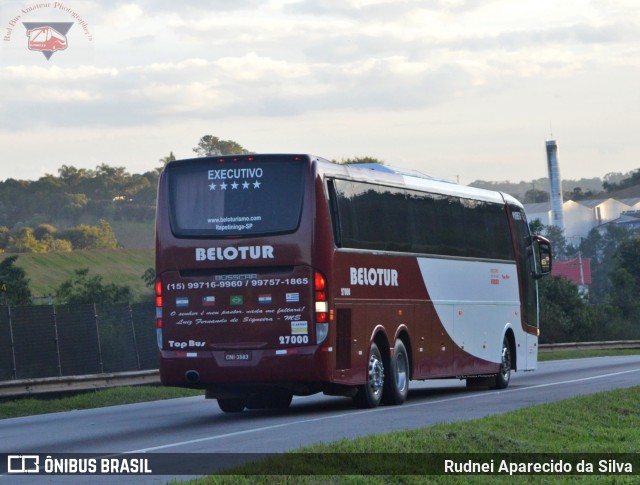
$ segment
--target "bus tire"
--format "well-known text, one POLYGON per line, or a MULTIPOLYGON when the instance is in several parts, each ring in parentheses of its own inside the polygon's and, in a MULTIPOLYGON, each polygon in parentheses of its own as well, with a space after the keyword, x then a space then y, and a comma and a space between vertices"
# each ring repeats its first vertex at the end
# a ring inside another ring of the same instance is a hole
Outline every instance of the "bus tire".
POLYGON ((217 400, 219 408, 226 413, 238 413, 243 411, 246 403, 245 399, 241 398, 218 398, 217 400))
POLYGON ((367 368, 367 381, 365 384, 358 386, 358 391, 354 399, 358 407, 363 408, 374 408, 378 406, 382 399, 384 384, 384 376, 385 372, 381 354, 376 344, 372 342, 369 354, 369 358, 367 368))
POLYGON ((513 360, 511 347, 506 336, 505 335, 502 346, 500 370, 499 372, 495 377, 495 384, 491 387, 494 389, 504 389, 508 387, 510 380, 513 360))
POLYGON ((280 391, 272 395, 270 400, 268 401, 267 408, 272 409, 285 409, 289 407, 292 401, 293 395, 291 392, 285 391, 280 391))
POLYGON ((401 340, 397 340, 394 347, 393 357, 391 357, 389 366, 385 376, 383 398, 384 404, 397 405, 403 404, 408 395, 410 370, 407 351, 404 344, 401 340))

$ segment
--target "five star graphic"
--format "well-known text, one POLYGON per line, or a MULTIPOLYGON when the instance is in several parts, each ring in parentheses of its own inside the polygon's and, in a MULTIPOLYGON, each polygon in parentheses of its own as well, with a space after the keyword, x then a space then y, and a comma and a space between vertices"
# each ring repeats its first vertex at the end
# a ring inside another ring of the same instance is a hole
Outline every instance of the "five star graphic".
MULTIPOLYGON (((261 182, 257 181, 252 182, 244 181, 241 185, 234 181, 234 182, 230 184, 232 190, 235 190, 242 186, 242 189, 249 189, 252 184, 254 189, 259 189, 261 186, 261 182)), ((217 185, 214 183, 209 184, 209 191, 213 191, 217 190, 218 186, 221 190, 226 190, 229 185, 225 182, 217 185)))

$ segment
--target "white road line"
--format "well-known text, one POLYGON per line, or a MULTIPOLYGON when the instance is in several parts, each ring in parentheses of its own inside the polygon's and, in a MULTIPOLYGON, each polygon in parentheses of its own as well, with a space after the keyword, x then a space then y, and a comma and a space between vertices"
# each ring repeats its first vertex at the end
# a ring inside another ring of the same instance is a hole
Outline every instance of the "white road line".
MULTIPOLYGON (((286 427, 333 419, 337 419, 375 412, 383 412, 387 410, 394 410, 399 408, 391 406, 359 411, 351 411, 346 413, 290 422, 235 432, 178 442, 130 451, 122 453, 143 453, 204 442, 273 430, 286 427)), ((503 392, 507 392, 511 393, 526 390, 539 389, 547 387, 570 384, 592 380, 611 377, 636 372, 640 372, 640 368, 583 378, 561 381, 518 388, 514 388, 492 393, 497 396, 503 392)), ((472 399, 479 396, 489 396, 490 394, 482 392, 431 401, 409 404, 405 404, 401 407, 406 408, 437 404, 461 400, 472 399)))

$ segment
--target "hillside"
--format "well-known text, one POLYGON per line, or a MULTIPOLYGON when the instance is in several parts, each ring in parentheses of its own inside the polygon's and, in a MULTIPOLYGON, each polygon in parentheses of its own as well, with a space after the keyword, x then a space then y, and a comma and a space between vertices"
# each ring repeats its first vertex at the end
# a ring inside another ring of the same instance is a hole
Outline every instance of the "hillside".
MULTIPOLYGON (((152 299, 152 289, 147 287, 141 277, 147 269, 154 266, 154 249, 120 249, 118 250, 101 250, 52 253, 19 253, 16 265, 24 269, 30 282, 30 287, 36 303, 42 303, 47 296, 54 293, 56 287, 73 276, 76 269, 89 268, 89 275, 102 275, 104 283, 113 283, 129 286, 137 300, 152 299)), ((8 253, 1 256, 10 256, 8 253)))
POLYGON ((149 249, 153 248, 155 243, 154 239, 155 235, 154 230, 154 220, 150 220, 145 222, 125 221, 109 221, 118 242, 123 247, 129 249, 149 249))

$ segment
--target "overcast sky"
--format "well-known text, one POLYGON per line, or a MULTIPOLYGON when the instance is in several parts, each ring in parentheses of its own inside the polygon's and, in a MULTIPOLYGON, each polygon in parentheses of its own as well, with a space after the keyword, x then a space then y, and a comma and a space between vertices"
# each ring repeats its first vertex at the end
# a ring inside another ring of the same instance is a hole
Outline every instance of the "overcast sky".
POLYGON ((109 1, 64 0, 62 9, 47 1, 20 2, 0 0, 0 149, 0 178, 36 179, 46 173, 55 174, 63 164, 88 169, 104 163, 139 173, 153 169, 172 151, 179 158, 191 157, 200 137, 207 134, 233 140, 254 152, 303 152, 334 159, 369 155, 399 166, 466 183, 477 179, 521 181, 546 176, 545 143, 551 132, 558 141, 561 176, 567 180, 640 169, 640 2, 636 0, 247 0, 181 1, 169 0, 109 1), (67 35, 67 49, 54 52, 48 61, 41 52, 29 50, 24 22, 74 22, 67 35))

